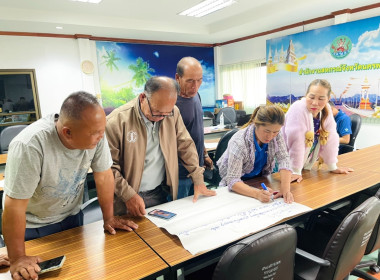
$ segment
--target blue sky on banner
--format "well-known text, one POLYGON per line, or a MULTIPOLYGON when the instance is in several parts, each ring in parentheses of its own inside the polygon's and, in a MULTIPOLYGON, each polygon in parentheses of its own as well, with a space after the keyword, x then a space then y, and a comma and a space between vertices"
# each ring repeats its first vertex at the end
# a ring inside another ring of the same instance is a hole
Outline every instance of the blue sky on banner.
POLYGON ((214 106, 215 102, 215 89, 214 54, 213 48, 199 47, 173 46, 123 43, 109 42, 96 42, 100 80, 102 91, 102 96, 110 96, 113 92, 116 94, 124 90, 130 92, 136 95, 143 91, 144 82, 149 76, 162 75, 174 78, 175 76, 177 62, 184 56, 192 56, 200 60, 203 68, 203 82, 199 91, 201 95, 203 106, 214 106), (143 63, 147 63, 148 69, 142 78, 140 74, 140 83, 136 81, 136 71, 131 70, 131 66, 138 66, 137 59, 141 58, 143 63), (110 62, 112 54, 114 56, 110 62))
POLYGON ((326 79, 330 81, 334 93, 339 97, 344 92, 344 97, 354 96, 360 94, 361 90, 361 86, 366 78, 370 85, 369 94, 373 97, 379 95, 380 71, 380 16, 368 19, 341 24, 304 32, 269 40, 267 40, 267 63, 268 59, 269 49, 273 57, 276 50, 280 52, 282 46, 286 57, 286 53, 291 39, 294 47, 295 57, 304 59, 298 61, 298 67, 297 71, 293 72, 282 70, 267 75, 267 90, 268 98, 275 96, 279 97, 291 94, 297 97, 303 96, 309 83, 316 78, 326 79), (333 57, 330 52, 331 46, 334 40, 338 37, 343 35, 350 37, 352 44, 352 48, 350 52, 346 57, 339 59, 333 57))

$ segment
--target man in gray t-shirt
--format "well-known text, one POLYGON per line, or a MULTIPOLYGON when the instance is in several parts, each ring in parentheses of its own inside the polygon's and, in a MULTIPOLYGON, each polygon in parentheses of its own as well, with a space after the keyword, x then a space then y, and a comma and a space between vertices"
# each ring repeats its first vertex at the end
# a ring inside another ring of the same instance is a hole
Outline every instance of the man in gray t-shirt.
POLYGON ((83 215, 80 210, 83 199, 83 187, 89 167, 93 170, 100 205, 103 213, 104 229, 114 235, 116 227, 130 231, 138 226, 132 222, 113 215, 114 178, 111 169, 112 161, 107 141, 104 136, 106 121, 104 111, 94 96, 84 92, 77 92, 69 96, 64 102, 61 108, 60 114, 53 114, 39 120, 26 128, 14 138, 10 145, 5 173, 3 225, 3 232, 8 251, 11 266, 10 270, 13 279, 36 279, 40 270, 38 263, 42 260, 36 256, 26 256, 24 241, 82 225, 83 221, 83 215))

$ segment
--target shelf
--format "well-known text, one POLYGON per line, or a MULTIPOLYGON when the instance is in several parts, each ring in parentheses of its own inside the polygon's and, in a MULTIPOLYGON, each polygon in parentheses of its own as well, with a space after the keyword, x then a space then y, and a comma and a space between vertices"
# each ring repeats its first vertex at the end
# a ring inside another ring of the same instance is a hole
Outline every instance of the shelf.
POLYGON ((32 123, 36 121, 28 121, 26 122, 12 122, 0 123, 0 127, 6 126, 19 125, 25 125, 25 124, 27 125, 32 123))
POLYGON ((0 113, 0 117, 3 116, 19 115, 28 114, 34 114, 37 112, 33 111, 17 111, 19 112, 4 113, 0 113))

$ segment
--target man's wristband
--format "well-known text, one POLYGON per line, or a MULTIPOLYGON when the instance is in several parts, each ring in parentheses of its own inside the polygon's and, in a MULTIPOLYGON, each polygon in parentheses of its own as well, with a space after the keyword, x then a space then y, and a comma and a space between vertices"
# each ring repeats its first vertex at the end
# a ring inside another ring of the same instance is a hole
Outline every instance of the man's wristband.
POLYGON ((204 154, 204 158, 209 158, 209 155, 208 154, 204 154))

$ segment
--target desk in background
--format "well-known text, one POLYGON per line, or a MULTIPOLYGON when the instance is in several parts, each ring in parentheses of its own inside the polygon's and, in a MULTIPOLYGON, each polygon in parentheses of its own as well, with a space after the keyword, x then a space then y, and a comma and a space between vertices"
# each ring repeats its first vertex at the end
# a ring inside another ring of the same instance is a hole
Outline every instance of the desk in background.
MULTIPOLYGON (((97 222, 33 240, 25 242, 27 255, 39 255, 44 259, 48 259, 62 255, 66 255, 66 260, 63 266, 60 270, 49 272, 41 276, 40 279, 58 279, 62 280, 67 279, 77 280, 84 279, 98 280, 111 279, 154 279, 159 276, 169 272, 169 267, 160 257, 145 244, 135 232, 127 232, 118 230, 117 235, 112 235, 104 233, 103 228, 103 221, 97 222)), ((9 272, 9 268, 4 268, 0 270, 0 280, 7 279, 11 280, 11 276, 9 272)), ((0 248, 0 253, 6 253, 6 248, 0 248)))
POLYGON ((210 117, 203 117, 203 123, 204 127, 214 126, 213 125, 213 121, 214 119, 210 117))
POLYGON ((204 140, 207 153, 208 152, 214 152, 216 149, 217 145, 219 142, 220 138, 215 138, 211 139, 206 139, 204 140))
MULTIPOLYGON (((317 171, 315 165, 311 171, 304 171, 303 176, 304 180, 300 183, 291 183, 291 189, 296 202, 303 204, 315 210, 320 209, 336 202, 350 195, 374 186, 380 182, 380 157, 372 156, 380 153, 380 145, 375 146, 338 156, 340 166, 345 166, 354 168, 355 172, 346 175, 342 174, 333 174, 324 169, 317 171)), ((193 256, 188 251, 184 249, 178 237, 171 235, 164 230, 159 228, 144 217, 133 219, 140 225, 136 232, 172 269, 172 273, 180 268, 192 267, 194 263, 204 263, 204 264, 216 262, 225 249, 228 245, 222 247, 208 252, 198 254, 193 256)), ((247 182, 251 185, 259 185, 260 182, 265 182, 274 189, 279 189, 280 185, 280 177, 278 172, 266 178, 258 178, 247 182)), ((281 221, 281 223, 291 220, 291 218, 281 221)))
POLYGON ((211 139, 220 138, 227 132, 231 130, 232 129, 224 128, 219 128, 214 126, 212 127, 204 127, 204 139, 206 140, 211 139))

